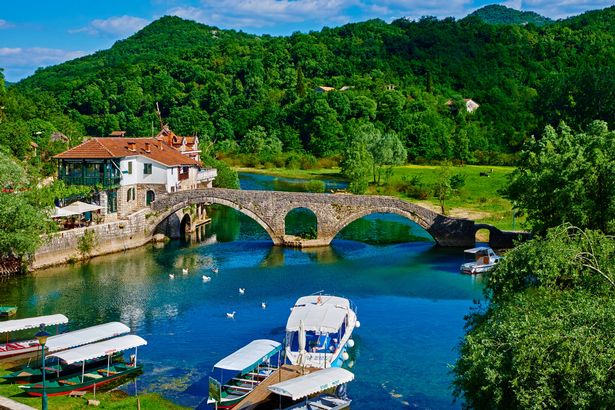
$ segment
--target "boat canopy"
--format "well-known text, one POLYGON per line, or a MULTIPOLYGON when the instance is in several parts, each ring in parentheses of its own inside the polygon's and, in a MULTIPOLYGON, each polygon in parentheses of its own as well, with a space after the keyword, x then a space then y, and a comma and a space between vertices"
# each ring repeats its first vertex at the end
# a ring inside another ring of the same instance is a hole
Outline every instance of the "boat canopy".
POLYGON ((54 336, 49 337, 46 344, 49 352, 53 352, 76 347, 125 334, 130 332, 130 328, 124 324, 119 322, 112 322, 103 324, 82 329, 54 336))
POLYGON ((110 355, 115 353, 148 344, 142 337, 134 335, 126 335, 99 342, 82 346, 76 348, 63 351, 51 355, 48 357, 57 357, 69 364, 80 362, 110 355))
POLYGON ((38 328, 42 323, 46 326, 64 324, 68 322, 68 318, 61 314, 43 316, 21 319, 5 321, 6 322, 0 322, 0 333, 6 333, 23 330, 38 328))
POLYGON ((352 381, 355 375, 348 370, 341 368, 332 367, 313 372, 307 375, 288 380, 269 386, 268 390, 279 395, 289 397, 293 400, 298 400, 303 398, 352 381))
POLYGON ((286 332, 292 332, 299 331, 300 322, 303 321, 305 331, 314 331, 331 333, 335 332, 342 326, 350 308, 350 302, 344 298, 334 296, 322 295, 314 295, 300 298, 293 307, 286 326, 286 332))
POLYGON ((264 339, 259 339, 253 341, 216 363, 213 368, 240 372, 242 375, 250 371, 260 364, 264 362, 282 349, 281 343, 272 340, 264 339))
POLYGON ((465 250, 464 251, 465 253, 474 254, 481 252, 485 252, 489 250, 491 248, 487 247, 475 247, 477 248, 473 248, 465 250))

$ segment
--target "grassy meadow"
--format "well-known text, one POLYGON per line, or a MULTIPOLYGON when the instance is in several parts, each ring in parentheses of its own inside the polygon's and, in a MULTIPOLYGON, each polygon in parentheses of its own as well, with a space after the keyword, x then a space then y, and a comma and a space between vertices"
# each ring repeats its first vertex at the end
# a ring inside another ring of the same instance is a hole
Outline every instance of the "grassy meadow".
MULTIPOLYGON (((511 203, 499 194, 499 190, 507 184, 507 176, 513 171, 514 167, 466 165, 467 166, 449 166, 450 175, 461 174, 465 179, 465 185, 449 197, 445 202, 445 211, 449 216, 468 218, 481 223, 487 223, 504 230, 521 229, 520 225, 524 218, 515 218, 515 223, 513 228, 513 215, 511 203), (485 172, 489 177, 479 175, 485 172)), ((439 200, 434 197, 432 191, 423 199, 411 198, 402 191, 404 180, 408 181, 415 177, 426 187, 433 185, 437 179, 442 167, 433 165, 406 165, 393 168, 393 173, 387 184, 382 178, 379 186, 370 183, 369 194, 375 194, 396 196, 440 212, 439 200)), ((292 178, 315 179, 343 179, 339 168, 296 169, 278 168, 236 168, 240 172, 250 172, 292 178)))

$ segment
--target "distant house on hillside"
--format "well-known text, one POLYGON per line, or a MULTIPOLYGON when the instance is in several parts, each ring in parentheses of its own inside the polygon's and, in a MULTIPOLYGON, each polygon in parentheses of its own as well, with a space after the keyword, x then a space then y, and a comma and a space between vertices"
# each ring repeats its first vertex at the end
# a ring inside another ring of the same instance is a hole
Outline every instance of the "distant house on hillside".
POLYGON ((148 205, 158 196, 162 194, 211 186, 217 174, 216 169, 201 169, 201 163, 162 141, 152 138, 103 137, 105 138, 92 138, 75 147, 55 156, 58 161, 58 177, 68 185, 100 186, 100 203, 106 216, 124 217, 148 205))
MULTIPOLYGON (((476 109, 480 107, 480 105, 471 99, 466 98, 462 100, 465 102, 466 110, 469 113, 473 113, 476 109)), ((452 107, 454 106, 454 102, 450 99, 445 102, 446 106, 452 107)))
POLYGON ((331 92, 329 91, 334 91, 335 89, 334 87, 324 86, 317 86, 314 91, 317 92, 322 93, 331 92))
POLYGON ((356 88, 353 86, 344 86, 340 88, 340 91, 345 91, 356 88))
POLYGON ((199 140, 198 136, 177 136, 166 124, 154 139, 161 141, 181 152, 183 154, 197 161, 200 161, 200 155, 201 151, 199 148, 199 140))
POLYGON ((116 131, 112 131, 109 136, 112 137, 125 137, 126 133, 126 131, 120 130, 116 131))

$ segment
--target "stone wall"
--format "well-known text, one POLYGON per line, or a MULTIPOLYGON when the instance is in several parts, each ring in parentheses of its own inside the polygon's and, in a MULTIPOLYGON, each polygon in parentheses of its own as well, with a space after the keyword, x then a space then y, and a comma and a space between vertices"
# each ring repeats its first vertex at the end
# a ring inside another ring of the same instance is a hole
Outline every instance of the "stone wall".
POLYGON ((127 218, 108 223, 58 232, 47 236, 43 244, 37 251, 30 266, 33 270, 77 260, 83 259, 84 255, 81 255, 78 249, 79 238, 83 236, 86 231, 94 232, 97 243, 89 256, 96 256, 120 251, 141 246, 152 240, 153 231, 151 213, 151 209, 145 209, 131 215, 127 218))

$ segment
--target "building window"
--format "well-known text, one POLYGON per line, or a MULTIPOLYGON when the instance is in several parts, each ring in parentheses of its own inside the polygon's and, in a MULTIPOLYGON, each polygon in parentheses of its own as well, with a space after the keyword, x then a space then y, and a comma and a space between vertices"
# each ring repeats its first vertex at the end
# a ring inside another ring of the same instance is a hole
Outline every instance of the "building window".
POLYGON ((152 165, 151 163, 147 163, 145 164, 144 165, 144 172, 143 170, 144 175, 148 175, 152 174, 152 165))
POLYGON ((131 202, 130 201, 135 199, 136 195, 135 194, 135 188, 129 188, 127 192, 127 202, 131 202))
POLYGON ((129 174, 132 174, 132 161, 130 161, 127 163, 128 169, 127 173, 129 174))
POLYGON ((146 193, 146 205, 150 205, 155 199, 155 195, 154 191, 150 190, 149 189, 146 193))

